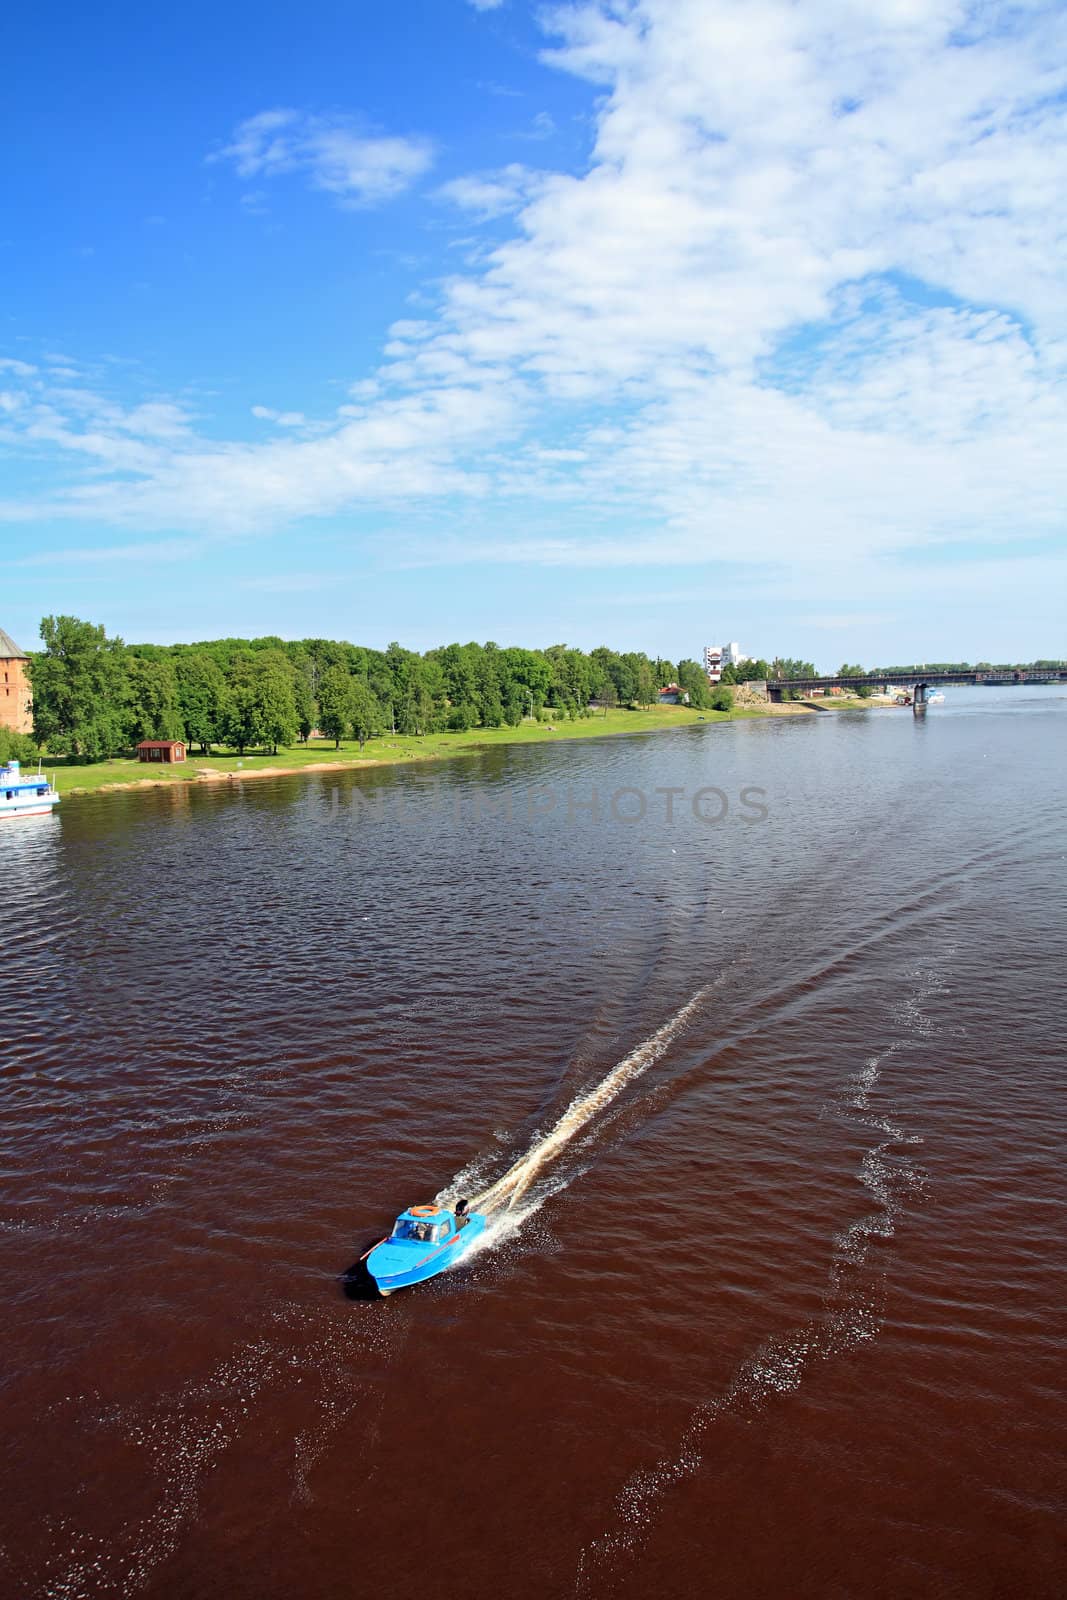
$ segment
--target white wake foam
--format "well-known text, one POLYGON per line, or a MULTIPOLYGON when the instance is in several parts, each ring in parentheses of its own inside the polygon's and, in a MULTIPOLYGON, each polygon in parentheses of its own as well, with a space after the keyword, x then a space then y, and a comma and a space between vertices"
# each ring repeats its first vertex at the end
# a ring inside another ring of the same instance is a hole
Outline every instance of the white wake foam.
MULTIPOLYGON (((538 1138, 532 1147, 500 1178, 491 1184, 470 1203, 473 1210, 490 1214, 514 1211, 534 1181, 596 1116, 610 1105, 626 1087, 642 1075, 663 1056, 670 1045, 687 1026, 714 986, 708 985, 701 989, 664 1024, 611 1069, 595 1087, 574 1098, 548 1133, 538 1138)), ((445 1193, 459 1193, 459 1174, 445 1193)), ((468 1177, 476 1172, 476 1168, 467 1169, 468 1177)))

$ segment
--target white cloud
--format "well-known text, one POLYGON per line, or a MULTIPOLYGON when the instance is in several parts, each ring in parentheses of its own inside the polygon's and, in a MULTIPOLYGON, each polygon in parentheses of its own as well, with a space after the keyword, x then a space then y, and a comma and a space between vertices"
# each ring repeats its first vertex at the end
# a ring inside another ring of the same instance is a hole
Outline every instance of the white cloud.
POLYGON ((539 140, 550 138, 556 131, 556 125, 554 120, 548 112, 542 110, 536 114, 530 128, 522 137, 534 140, 539 140))
POLYGON ((251 408, 252 415, 261 420, 271 421, 281 427, 291 428, 305 426, 307 419, 304 413, 296 411, 279 412, 271 408, 260 405, 256 405, 251 408))
POLYGON ((520 164, 510 164, 504 168, 489 172, 466 176, 446 182, 437 191, 438 195, 463 209, 485 218, 495 217, 519 209, 539 185, 541 176, 520 164))
MULTIPOLYGON (((1011 541, 1055 536, 1067 497, 1067 308, 1056 277, 1065 231, 1056 181, 1065 125, 1067 15, 1055 8, 1019 7, 998 16, 955 0, 830 0, 816 8, 775 0, 606 0, 556 9, 548 61, 592 81, 602 95, 588 168, 576 176, 515 166, 452 180, 440 193, 478 217, 517 213, 506 240, 488 245, 445 284, 432 313, 393 325, 379 371, 358 378, 333 416, 306 423, 303 411, 254 407, 257 417, 303 433, 251 445, 198 438, 183 411, 118 408, 17 371, 8 387, 24 400, 2 422, 0 437, 90 459, 91 474, 45 501, 40 509, 164 528, 230 529, 264 526, 362 504, 454 497, 458 506, 490 506, 499 532, 483 539, 461 510, 442 511, 441 532, 401 553, 411 561, 470 559, 606 566, 727 560, 747 563, 894 551, 979 538, 1011 541)), ((424 145, 364 138, 352 126, 275 110, 242 124, 224 155, 246 179, 299 171, 340 198, 370 200, 426 170, 424 145)))
POLYGON ((641 5, 580 7, 554 13, 567 41, 550 58, 610 87, 588 176, 546 180, 521 216, 521 235, 495 251, 480 282, 457 282, 445 314, 468 339, 530 362, 568 390, 654 376, 666 357, 698 366, 745 366, 796 324, 827 316, 835 288, 862 275, 897 270, 982 300, 1065 321, 1067 313, 1053 282, 1062 222, 1047 185, 1029 176, 1051 168, 1065 113, 1044 101, 1053 86, 1043 60, 1048 38, 1021 44, 992 37, 964 51, 948 42, 959 8, 943 6, 944 26, 902 24, 937 7, 811 8, 686 0, 648 0, 641 5), (1001 189, 991 216, 976 216, 972 193, 981 176, 1001 189), (934 184, 940 199, 931 211, 925 193, 934 184), (1005 161, 1019 187, 1004 182, 1005 161), (981 235, 961 251, 960 236, 981 235))
MULTIPOLYGON (((386 200, 410 187, 433 163, 432 147, 425 139, 365 134, 351 119, 313 117, 290 109, 273 109, 256 115, 239 124, 230 143, 208 159, 215 161, 230 161, 241 178, 270 178, 289 173, 303 173, 315 187, 328 192, 344 205, 367 205, 386 200)), ((253 210, 260 204, 260 192, 244 198, 253 210)))
POLYGON ((419 394, 397 394, 368 406, 343 406, 329 431, 317 425, 310 438, 280 439, 264 445, 213 443, 190 432, 180 408, 162 401, 123 411, 90 391, 40 389, 0 424, 0 444, 17 444, 30 454, 49 447, 88 460, 90 471, 83 481, 35 501, 0 501, 0 520, 23 520, 33 515, 68 516, 150 528, 186 527, 221 534, 275 526, 288 519, 333 512, 360 501, 393 502, 435 495, 481 496, 486 489, 484 477, 456 465, 457 452, 479 449, 514 425, 517 400, 504 384, 471 387, 452 384, 419 394))

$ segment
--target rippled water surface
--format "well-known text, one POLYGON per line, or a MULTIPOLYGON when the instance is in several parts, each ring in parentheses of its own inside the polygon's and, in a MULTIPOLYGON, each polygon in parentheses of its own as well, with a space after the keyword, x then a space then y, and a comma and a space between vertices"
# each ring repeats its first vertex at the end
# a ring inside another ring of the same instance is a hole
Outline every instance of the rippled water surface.
POLYGON ((906 712, 834 713, 541 748, 517 747, 433 766, 68 799, 57 816, 0 825, 6 933, 0 976, 0 1260, 5 1288, 0 1588, 16 1597, 334 1597, 869 1596, 1054 1597, 1065 1590, 1063 1450, 1067 701, 1058 690, 955 691, 921 723, 906 712), (489 1244, 454 1273, 385 1301, 348 1297, 338 1277, 406 1204, 447 1192, 493 1197, 489 1244))

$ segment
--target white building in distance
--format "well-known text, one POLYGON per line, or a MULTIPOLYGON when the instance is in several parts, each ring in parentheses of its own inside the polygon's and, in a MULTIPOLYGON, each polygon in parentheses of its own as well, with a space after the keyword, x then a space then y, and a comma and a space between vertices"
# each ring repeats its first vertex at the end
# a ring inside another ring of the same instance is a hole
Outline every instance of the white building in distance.
POLYGON ((722 669, 726 666, 737 666, 751 658, 743 653, 738 642, 734 641, 720 646, 705 646, 703 653, 704 668, 710 682, 720 682, 722 669))

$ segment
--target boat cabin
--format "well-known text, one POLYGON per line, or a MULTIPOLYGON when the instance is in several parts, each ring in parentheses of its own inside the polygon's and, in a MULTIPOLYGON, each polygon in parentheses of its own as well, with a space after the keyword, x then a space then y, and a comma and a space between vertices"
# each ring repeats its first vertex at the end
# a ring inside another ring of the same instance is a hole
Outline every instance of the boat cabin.
POLYGON ((440 1244, 452 1237, 458 1230, 456 1218, 452 1211, 436 1205, 422 1205, 411 1207, 396 1219, 390 1241, 440 1244))
POLYGON ((32 775, 28 778, 23 778, 16 769, 13 774, 9 768, 0 768, 0 794, 7 801, 13 801, 21 796, 34 795, 41 797, 48 796, 50 788, 49 780, 32 775))
POLYGON ((0 764, 0 818, 37 815, 50 812, 53 806, 59 802, 59 796, 49 779, 41 772, 23 774, 18 760, 13 760, 6 764, 0 764))

